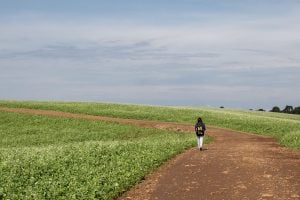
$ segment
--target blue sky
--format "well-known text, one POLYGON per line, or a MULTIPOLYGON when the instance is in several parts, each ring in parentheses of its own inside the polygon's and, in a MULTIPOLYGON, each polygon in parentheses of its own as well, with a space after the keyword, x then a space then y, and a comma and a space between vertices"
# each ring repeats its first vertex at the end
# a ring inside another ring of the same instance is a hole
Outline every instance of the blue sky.
POLYGON ((93 0, 0 0, 0 99, 72 100, 87 101, 100 101, 165 105, 222 106, 248 109, 269 108, 275 105, 282 107, 287 105, 299 106, 300 98, 300 1, 254 0, 250 1, 226 0, 222 1, 180 0, 167 1, 159 0, 148 1, 114 0, 109 1, 93 0))

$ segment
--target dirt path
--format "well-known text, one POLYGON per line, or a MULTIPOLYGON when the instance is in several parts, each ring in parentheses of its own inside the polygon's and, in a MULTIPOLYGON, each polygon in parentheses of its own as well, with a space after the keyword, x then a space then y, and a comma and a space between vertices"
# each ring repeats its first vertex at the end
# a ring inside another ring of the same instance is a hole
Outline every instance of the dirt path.
MULTIPOLYGON (((171 160, 154 172, 146 177, 144 181, 120 197, 120 199, 156 199, 167 200, 186 199, 190 200, 197 199, 228 199, 232 200, 251 199, 300 199, 300 151, 287 149, 278 145, 272 138, 212 127, 208 127, 207 133, 214 137, 214 142, 206 146, 207 150, 200 152, 194 148, 190 149, 171 160)), ((193 124, 188 124, 128 119, 122 119, 107 117, 51 111, 26 109, 4 108, 0 108, 0 110, 4 110, 14 112, 48 115, 111 121, 136 125, 146 127, 152 127, 166 129, 174 129, 180 131, 193 131, 193 124)))

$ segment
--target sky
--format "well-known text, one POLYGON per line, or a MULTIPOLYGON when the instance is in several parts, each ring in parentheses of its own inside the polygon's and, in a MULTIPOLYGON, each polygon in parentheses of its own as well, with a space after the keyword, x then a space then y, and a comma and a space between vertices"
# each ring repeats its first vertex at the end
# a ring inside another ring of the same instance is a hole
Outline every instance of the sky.
POLYGON ((86 101, 113 102, 163 105, 228 107, 232 108, 253 109, 263 108, 268 109, 279 105, 282 109, 285 105, 300 106, 300 0, 222 0, 150 0, 42 0, 0 0, 0 99, 86 101))

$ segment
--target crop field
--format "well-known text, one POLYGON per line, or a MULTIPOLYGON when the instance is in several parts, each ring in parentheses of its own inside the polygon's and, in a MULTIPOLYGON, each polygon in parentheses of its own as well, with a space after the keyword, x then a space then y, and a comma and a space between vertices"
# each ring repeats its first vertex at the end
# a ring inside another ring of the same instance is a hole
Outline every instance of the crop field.
MULTIPOLYGON (((147 174, 159 166, 165 161, 195 144, 194 134, 189 134, 151 128, 145 128, 110 122, 62 117, 51 117, 47 116, 15 113, 0 111, 0 199, 113 199, 140 181, 147 174)), ((13 107, 63 111, 77 113, 137 119, 179 122, 193 124, 198 116, 202 116, 207 125, 222 127, 248 132, 273 136, 282 144, 288 147, 300 149, 300 117, 296 115, 250 111, 206 108, 147 106, 141 105, 102 103, 64 102, 16 101, 0 101, 0 107, 13 107)), ((209 137, 205 138, 207 143, 213 139, 209 137)))
POLYGON ((263 135, 268 135, 276 138, 279 143, 287 147, 300 149, 300 115, 293 115, 289 114, 239 110, 229 109, 206 108, 184 107, 151 106, 126 104, 106 103, 80 102, 53 102, 31 101, 0 101, 0 106, 13 107, 33 108, 40 109, 56 110, 69 112, 108 116, 124 118, 155 120, 192 123, 194 122, 197 116, 202 116, 205 122, 209 125, 247 132, 250 132, 263 135))
MULTIPOLYGON (((196 144, 194 135, 164 130, 137 127, 129 125, 91 120, 23 114, 0 111, 0 199, 112 199, 138 182, 148 173, 176 154, 196 144)), ((73 109, 77 112, 76 105, 73 109)))

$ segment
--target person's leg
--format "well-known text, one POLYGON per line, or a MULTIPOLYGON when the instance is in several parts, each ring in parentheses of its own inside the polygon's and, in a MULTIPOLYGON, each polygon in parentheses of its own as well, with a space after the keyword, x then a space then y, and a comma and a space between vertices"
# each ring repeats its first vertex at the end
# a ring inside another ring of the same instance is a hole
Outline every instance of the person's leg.
POLYGON ((202 149, 203 143, 203 139, 204 137, 202 135, 200 138, 199 136, 199 140, 200 146, 199 145, 200 149, 201 151, 202 149))
POLYGON ((197 140, 197 148, 200 149, 200 137, 198 136, 196 136, 197 140))

